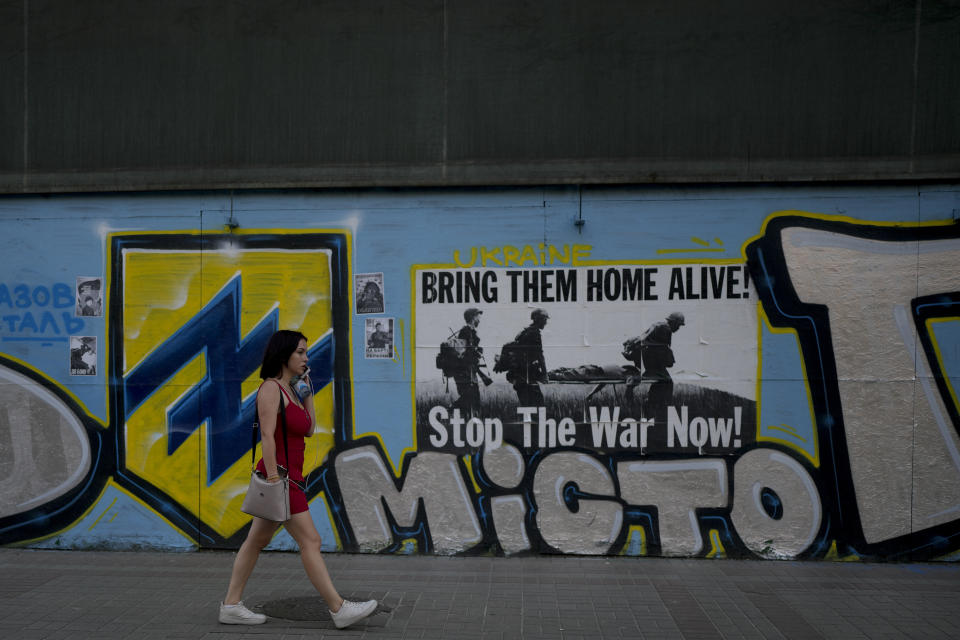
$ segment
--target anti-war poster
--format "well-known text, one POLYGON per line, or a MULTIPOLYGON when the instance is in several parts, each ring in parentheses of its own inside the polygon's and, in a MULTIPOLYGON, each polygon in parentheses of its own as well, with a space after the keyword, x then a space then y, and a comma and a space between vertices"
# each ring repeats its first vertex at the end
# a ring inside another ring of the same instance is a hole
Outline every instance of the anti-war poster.
POLYGON ((415 421, 419 449, 464 453, 506 442, 525 450, 578 447, 594 450, 646 453, 727 454, 755 440, 758 354, 758 314, 754 292, 743 263, 730 261, 665 263, 601 262, 594 260, 587 245, 514 250, 514 260, 491 260, 485 266, 413 268, 415 352, 415 421))

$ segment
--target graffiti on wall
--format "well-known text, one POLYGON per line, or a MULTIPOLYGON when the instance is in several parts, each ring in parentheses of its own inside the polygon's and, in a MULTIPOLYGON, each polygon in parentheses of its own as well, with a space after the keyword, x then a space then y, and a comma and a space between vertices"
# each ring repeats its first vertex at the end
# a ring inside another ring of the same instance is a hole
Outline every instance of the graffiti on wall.
MULTIPOLYGON (((304 469, 312 513, 330 548, 381 552, 610 554, 692 556, 946 558, 960 550, 960 415, 958 409, 960 318, 960 229, 950 224, 886 224, 787 212, 769 217, 736 259, 634 260, 630 255, 606 255, 597 244, 540 244, 455 250, 447 263, 410 260, 406 270, 374 274, 409 295, 409 318, 358 316, 351 248, 361 240, 345 229, 159 233, 117 232, 108 236, 104 335, 97 351, 109 416, 98 421, 65 386, 22 358, 3 355, 3 463, 29 482, 0 496, 0 541, 6 544, 116 546, 102 533, 114 517, 126 527, 167 528, 175 537, 136 532, 127 545, 231 547, 241 540, 250 519, 239 511, 250 463, 250 435, 260 358, 266 340, 275 329, 297 327, 307 335, 318 415, 327 429, 310 440, 304 469), (400 369, 404 391, 392 424, 357 426, 355 406, 378 401, 354 376, 358 361, 400 369), (399 456, 386 442, 387 434, 409 433, 410 444, 399 456), (798 381, 782 372, 793 364, 802 370, 798 381)), ((47 340, 92 333, 75 312, 76 292, 68 285, 16 283, 0 288, 5 340, 47 340)), ((371 312, 398 315, 383 296, 371 312)))
POLYGON ((836 554, 937 557, 956 548, 960 508, 956 366, 937 345, 936 323, 956 322, 960 248, 956 226, 878 226, 806 216, 777 216, 746 249, 747 265, 725 265, 726 287, 716 265, 655 265, 522 270, 523 254, 537 255, 529 246, 491 269, 415 269, 417 369, 441 369, 444 389, 416 376, 414 388, 418 449, 398 484, 372 446, 358 447, 336 459, 337 475, 351 487, 375 477, 380 490, 345 495, 354 533, 362 548, 380 548, 407 536, 445 552, 489 544, 506 553, 534 550, 592 554, 635 548, 662 555, 710 555, 743 552, 772 557, 823 557, 836 554), (807 439, 787 424, 763 424, 750 392, 757 381, 756 313, 769 325, 797 332, 816 429, 807 439), (520 345, 516 363, 501 365, 511 354, 502 347, 492 368, 482 344, 480 325, 493 313, 512 318, 486 334, 493 345, 520 345), (679 339, 687 317, 704 318, 685 351, 679 339), (684 360, 695 375, 683 383, 672 379, 684 360), (531 308, 529 325, 511 339, 509 333, 531 308), (557 316, 567 323, 547 339, 542 335, 557 316), (748 272, 757 284, 761 307, 753 307, 748 272), (639 337, 640 354, 634 358, 629 345, 639 337), (605 289, 607 273, 621 282, 605 289), (726 387, 721 399, 701 399, 726 387), (748 391, 732 394, 738 382, 748 391))
POLYGON ((347 378, 343 356, 337 373, 335 309, 341 317, 341 335, 346 329, 343 308, 349 301, 334 284, 343 278, 341 258, 332 253, 343 246, 342 237, 310 234, 247 237, 242 234, 211 242, 210 236, 178 236, 118 237, 114 239, 115 278, 112 290, 120 316, 112 327, 113 377, 121 390, 113 405, 118 432, 119 470, 128 481, 147 496, 157 496, 183 513, 183 522, 198 520, 198 534, 213 542, 231 537, 250 519, 239 511, 250 468, 250 431, 255 420, 255 397, 260 381, 257 373, 268 338, 280 327, 297 327, 311 340, 308 355, 315 386, 315 410, 323 430, 310 439, 305 455, 305 474, 317 469, 332 445, 335 429, 344 425, 335 412, 334 394, 342 408, 349 408, 349 398, 340 387, 347 378))
MULTIPOLYGON (((250 519, 239 511, 250 466, 250 441, 261 357, 269 336, 281 326, 296 326, 311 337, 309 356, 318 418, 326 427, 312 438, 305 455, 307 473, 321 467, 337 432, 342 438, 350 408, 348 381, 349 357, 334 346, 347 344, 349 297, 345 294, 346 246, 342 235, 326 233, 270 234, 237 234, 219 238, 198 234, 115 234, 111 239, 109 366, 110 419, 108 425, 92 425, 55 389, 45 391, 45 407, 16 388, 6 403, 14 470, 27 470, 33 486, 20 487, 28 496, 10 496, 6 531, 28 537, 42 536, 83 514, 110 481, 199 544, 216 546, 236 540, 250 519), (66 430, 49 422, 51 408, 71 417, 71 439, 55 437, 66 430), (76 469, 71 477, 61 481, 61 467, 67 459, 76 469), (17 420, 18 406, 31 413, 27 419, 17 420), (37 427, 31 433, 14 427, 20 423, 37 427), (91 457, 91 446, 108 445, 91 457), (39 510, 28 509, 39 501, 39 510)), ((40 397, 37 382, 21 386, 40 397)), ((54 386, 41 378, 39 388, 54 386)))

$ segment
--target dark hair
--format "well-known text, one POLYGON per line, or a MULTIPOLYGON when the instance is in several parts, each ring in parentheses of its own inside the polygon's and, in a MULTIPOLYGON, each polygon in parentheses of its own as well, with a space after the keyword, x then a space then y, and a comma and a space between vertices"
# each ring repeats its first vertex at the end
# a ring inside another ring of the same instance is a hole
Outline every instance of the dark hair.
POLYGON ((279 330, 272 335, 265 350, 260 371, 260 377, 265 380, 269 378, 278 376, 282 373, 282 368, 289 360, 301 340, 308 340, 303 334, 297 331, 285 330, 279 330))

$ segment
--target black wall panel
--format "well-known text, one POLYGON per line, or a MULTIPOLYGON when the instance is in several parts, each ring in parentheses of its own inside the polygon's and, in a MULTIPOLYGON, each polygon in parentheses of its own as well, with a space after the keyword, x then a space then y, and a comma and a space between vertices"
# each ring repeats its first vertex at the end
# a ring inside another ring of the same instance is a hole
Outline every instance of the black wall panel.
POLYGON ((229 2, 89 0, 0 0, 0 137, 0 192, 256 187, 395 186, 508 184, 940 179, 960 176, 960 1, 882 0, 827 2, 667 0, 486 0, 229 2))

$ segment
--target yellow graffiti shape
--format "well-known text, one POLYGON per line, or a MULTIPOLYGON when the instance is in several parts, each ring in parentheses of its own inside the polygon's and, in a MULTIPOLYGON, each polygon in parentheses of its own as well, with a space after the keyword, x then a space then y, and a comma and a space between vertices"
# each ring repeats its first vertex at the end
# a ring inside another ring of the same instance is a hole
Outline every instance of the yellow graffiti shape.
MULTIPOLYGON (((223 251, 161 251, 133 249, 123 253, 123 375, 132 370, 193 318, 236 278, 240 278, 239 336, 225 335, 216 338, 226 340, 242 340, 276 308, 279 327, 300 330, 315 345, 332 330, 330 253, 322 250, 296 250, 266 249, 223 251)), ((188 437, 169 455, 167 414, 176 403, 209 375, 205 353, 200 344, 195 356, 156 390, 129 417, 125 425, 126 466, 220 534, 228 538, 251 519, 238 510, 250 478, 250 450, 208 485, 207 468, 208 425, 205 420, 195 426, 188 437)), ((333 444, 334 396, 330 384, 315 395, 314 403, 320 431, 306 441, 304 475, 320 467, 333 444)), ((261 381, 256 370, 242 382, 239 403, 255 394, 261 381)))
POLYGON ((298 329, 312 340, 320 339, 332 326, 329 251, 246 250, 220 252, 128 250, 124 252, 124 336, 125 372, 131 369, 178 329, 187 323, 235 277, 241 276, 243 300, 240 316, 240 335, 246 335, 276 306, 280 311, 280 328, 298 329))
POLYGON ((643 526, 634 524, 629 526, 628 534, 623 546, 619 552, 619 555, 632 555, 645 556, 648 554, 646 530, 643 526))

